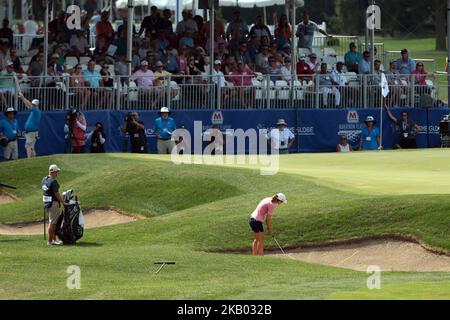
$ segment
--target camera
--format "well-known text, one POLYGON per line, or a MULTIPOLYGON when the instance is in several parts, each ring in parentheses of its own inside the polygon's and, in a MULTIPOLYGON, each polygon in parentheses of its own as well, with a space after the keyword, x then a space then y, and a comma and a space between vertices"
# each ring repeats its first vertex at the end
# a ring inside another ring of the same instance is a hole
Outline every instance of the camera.
POLYGON ((450 146, 450 115, 445 115, 439 124, 439 132, 441 139, 441 147, 445 148, 449 148, 450 146))
POLYGON ((135 115, 133 112, 129 112, 126 116, 125 121, 129 124, 135 120, 136 120, 135 115))

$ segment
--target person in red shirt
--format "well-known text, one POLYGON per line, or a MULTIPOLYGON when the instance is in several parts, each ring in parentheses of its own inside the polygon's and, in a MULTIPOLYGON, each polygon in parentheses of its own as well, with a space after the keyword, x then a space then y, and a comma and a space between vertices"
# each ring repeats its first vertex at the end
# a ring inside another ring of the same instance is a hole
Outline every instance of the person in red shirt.
POLYGON ((306 57, 307 56, 304 55, 300 56, 299 61, 296 66, 296 72, 300 81, 311 81, 312 79, 311 75, 314 73, 310 66, 306 62, 306 57))
POLYGON ((69 124, 69 130, 71 137, 72 153, 85 153, 85 136, 87 128, 87 123, 83 113, 79 111, 75 110, 72 113, 71 121, 70 119, 69 124))
POLYGON ((104 36, 105 40, 105 46, 108 47, 112 42, 114 34, 114 30, 110 22, 108 21, 109 17, 109 13, 107 11, 103 11, 101 15, 101 21, 99 21, 96 25, 96 35, 97 37, 102 36, 104 36))
POLYGON ((247 66, 241 61, 237 61, 237 70, 230 73, 228 77, 231 82, 237 87, 239 95, 239 99, 243 107, 247 108, 251 107, 253 101, 255 97, 255 89, 253 86, 252 78, 257 75, 247 66))

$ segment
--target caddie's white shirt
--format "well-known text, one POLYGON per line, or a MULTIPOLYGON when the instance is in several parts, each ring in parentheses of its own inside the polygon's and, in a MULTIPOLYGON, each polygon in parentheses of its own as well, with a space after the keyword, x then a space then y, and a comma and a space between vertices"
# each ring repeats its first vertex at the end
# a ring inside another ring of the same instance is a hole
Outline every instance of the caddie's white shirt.
POLYGON ((277 128, 271 130, 267 138, 271 139, 272 147, 275 149, 286 149, 290 140, 294 140, 295 136, 288 128, 286 128, 282 131, 281 131, 277 128))
POLYGON ((38 24, 34 21, 32 20, 28 20, 24 22, 24 27, 26 36, 27 35, 36 35, 39 28, 38 24))

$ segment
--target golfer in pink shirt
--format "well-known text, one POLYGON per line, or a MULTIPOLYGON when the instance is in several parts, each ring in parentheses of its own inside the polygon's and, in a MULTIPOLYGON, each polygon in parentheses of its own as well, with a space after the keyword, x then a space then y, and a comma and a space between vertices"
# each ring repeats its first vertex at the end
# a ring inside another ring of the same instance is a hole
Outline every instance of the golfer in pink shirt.
POLYGON ((265 219, 268 230, 268 234, 272 236, 271 216, 274 212, 277 206, 283 203, 287 203, 287 198, 283 193, 279 193, 273 196, 263 199, 259 204, 252 214, 249 220, 249 224, 251 228, 254 233, 254 239, 253 243, 252 250, 253 255, 264 255, 264 232, 263 223, 265 219))

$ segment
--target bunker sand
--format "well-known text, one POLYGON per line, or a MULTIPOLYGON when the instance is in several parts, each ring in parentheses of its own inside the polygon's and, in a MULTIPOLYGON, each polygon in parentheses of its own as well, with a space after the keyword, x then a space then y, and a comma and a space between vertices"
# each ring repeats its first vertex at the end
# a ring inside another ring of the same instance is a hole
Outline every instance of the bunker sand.
MULTIPOLYGON (((122 213, 117 210, 109 208, 103 209, 94 209, 83 212, 85 223, 85 228, 88 229, 120 224, 136 221, 144 219, 142 216, 133 216, 122 213)), ((35 235, 43 233, 43 221, 38 222, 29 222, 9 224, 0 224, 0 235, 35 235)))
POLYGON ((17 199, 13 196, 3 191, 0 191, 0 205, 3 204, 11 203, 16 201, 17 199))
POLYGON ((420 244, 408 241, 394 240, 385 239, 387 240, 368 240, 355 243, 330 245, 307 248, 291 249, 285 250, 288 256, 273 251, 266 253, 269 256, 299 260, 306 262, 313 263, 361 271, 367 271, 368 266, 375 265, 380 267, 381 271, 400 271, 423 272, 450 272, 450 256, 447 254, 441 254, 432 252, 420 244))

